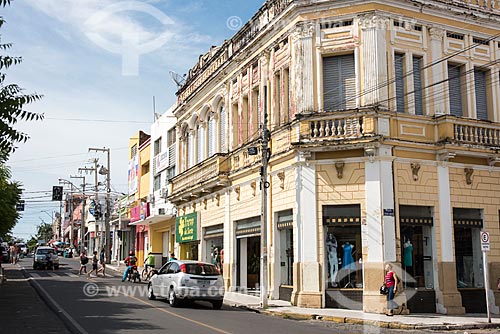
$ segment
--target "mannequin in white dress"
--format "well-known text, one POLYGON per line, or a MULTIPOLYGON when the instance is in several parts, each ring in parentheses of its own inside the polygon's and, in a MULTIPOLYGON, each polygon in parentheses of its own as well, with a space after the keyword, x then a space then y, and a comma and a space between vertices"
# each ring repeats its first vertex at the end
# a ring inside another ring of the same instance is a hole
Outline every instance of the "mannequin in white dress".
POLYGON ((332 233, 328 233, 326 241, 326 246, 329 264, 329 268, 330 280, 331 286, 335 287, 337 286, 336 279, 338 272, 338 268, 339 262, 338 264, 337 249, 338 244, 335 237, 332 233))

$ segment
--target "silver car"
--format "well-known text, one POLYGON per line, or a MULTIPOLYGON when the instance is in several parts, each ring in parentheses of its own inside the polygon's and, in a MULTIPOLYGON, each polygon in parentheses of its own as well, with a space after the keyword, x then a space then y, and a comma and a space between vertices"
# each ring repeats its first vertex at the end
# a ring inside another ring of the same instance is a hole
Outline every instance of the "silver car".
POLYGON ((167 298, 169 303, 173 307, 177 307, 183 299, 191 301, 198 300, 210 301, 215 309, 219 309, 223 306, 224 290, 224 285, 223 278, 219 271, 213 264, 195 261, 174 260, 169 262, 164 265, 154 274, 149 283, 148 288, 148 299, 154 299, 157 297, 167 298))
POLYGON ((49 269, 47 264, 49 264, 47 260, 50 255, 50 258, 52 263, 53 269, 59 269, 59 259, 55 251, 52 247, 48 246, 41 246, 36 249, 34 256, 33 263, 33 269, 35 270, 39 268, 44 268, 49 269))

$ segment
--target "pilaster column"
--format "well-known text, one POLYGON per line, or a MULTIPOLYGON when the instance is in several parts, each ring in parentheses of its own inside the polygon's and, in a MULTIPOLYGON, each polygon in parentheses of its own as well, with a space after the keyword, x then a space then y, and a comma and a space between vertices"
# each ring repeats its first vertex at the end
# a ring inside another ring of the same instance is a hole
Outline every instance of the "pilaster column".
POLYGON ((457 290, 456 267, 453 254, 453 223, 452 210, 450 196, 450 188, 449 169, 445 159, 437 167, 439 203, 439 218, 440 240, 437 241, 440 246, 441 256, 438 260, 438 279, 439 285, 436 289, 437 309, 437 313, 448 314, 465 314, 465 309, 462 305, 461 295, 457 290))
POLYGON ((296 260, 294 264, 294 289, 292 295, 292 300, 294 304, 300 307, 312 307, 317 308, 322 307, 321 283, 322 279, 321 274, 321 269, 318 257, 318 229, 317 206, 316 183, 316 167, 308 162, 299 162, 295 170, 296 184, 296 204, 295 219, 297 223, 297 236, 296 247, 294 247, 294 257, 296 260))
MULTIPOLYGON (((430 110, 429 115, 444 114, 449 114, 449 99, 447 85, 442 84, 436 84, 439 82, 443 82, 447 73, 447 62, 441 61, 431 66, 427 73, 431 72, 429 85, 430 83, 431 86, 429 94, 430 97, 427 102, 427 110, 430 110)), ((444 53, 443 46, 444 37, 446 33, 444 29, 437 27, 433 27, 429 29, 430 39, 430 56, 429 63, 433 63, 436 62, 442 58, 444 53)))
POLYGON ((292 70, 290 74, 292 78, 293 85, 292 90, 294 97, 292 107, 296 113, 310 112, 314 111, 314 86, 313 59, 314 55, 313 42, 313 38, 316 27, 313 22, 306 22, 298 24, 292 36, 292 70))
POLYGON ((361 39, 362 56, 363 68, 363 82, 362 91, 364 92, 361 98, 361 104, 365 106, 378 104, 383 107, 388 108, 389 103, 388 98, 388 87, 387 83, 388 78, 387 71, 387 44, 386 40, 387 28, 390 22, 389 18, 376 14, 369 14, 358 17, 362 32, 361 39))
POLYGON ((366 256, 364 259, 364 294, 363 307, 365 312, 370 312, 381 313, 385 311, 385 304, 381 298, 379 291, 380 285, 384 276, 384 266, 385 262, 396 262, 396 236, 395 219, 394 214, 390 214, 391 210, 395 213, 394 206, 393 173, 392 151, 390 146, 381 146, 378 150, 378 157, 375 157, 376 153, 374 148, 365 148, 365 154, 370 158, 365 164, 366 219, 366 223, 362 232, 363 240, 363 248, 366 249, 366 256), (387 210, 385 214, 383 210, 387 210))

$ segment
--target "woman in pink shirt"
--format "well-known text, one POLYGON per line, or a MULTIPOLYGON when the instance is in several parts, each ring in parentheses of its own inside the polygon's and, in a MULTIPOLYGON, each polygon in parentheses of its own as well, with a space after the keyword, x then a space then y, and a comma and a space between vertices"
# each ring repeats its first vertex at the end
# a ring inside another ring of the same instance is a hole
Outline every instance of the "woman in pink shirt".
POLYGON ((397 276, 396 274, 392 269, 392 265, 390 264, 386 264, 385 269, 386 273, 384 281, 385 286, 387 287, 389 291, 387 295, 387 311, 386 315, 389 316, 393 316, 393 310, 397 308, 398 306, 394 300, 393 301, 395 295, 397 291, 397 286, 399 281, 397 276))

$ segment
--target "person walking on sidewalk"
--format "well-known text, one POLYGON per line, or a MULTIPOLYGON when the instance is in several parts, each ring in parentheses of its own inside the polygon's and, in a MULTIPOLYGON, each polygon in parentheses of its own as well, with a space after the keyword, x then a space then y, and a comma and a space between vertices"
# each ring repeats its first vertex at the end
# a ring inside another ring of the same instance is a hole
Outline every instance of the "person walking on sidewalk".
POLYGON ((88 262, 89 261, 87 256, 86 255, 85 251, 83 251, 80 256, 80 261, 81 267, 80 265, 79 275, 82 275, 82 269, 85 273, 86 275, 87 271, 86 266, 88 262))
POLYGON ((399 280, 396 274, 393 270, 392 264, 386 264, 385 269, 386 272, 384 282, 385 286, 388 288, 387 301, 387 311, 386 316, 393 316, 395 310, 398 306, 394 300, 394 297, 397 291, 397 287, 399 280))
POLYGON ((11 244, 10 247, 10 260, 11 264, 15 264, 16 263, 17 253, 16 248, 14 244, 11 244))
POLYGON ((99 260, 97 256, 97 251, 95 251, 93 252, 92 263, 92 270, 87 274, 88 278, 90 278, 93 271, 94 272, 95 270, 96 276, 97 278, 98 274, 98 264, 99 260))
POLYGON ((100 267, 96 274, 97 276, 99 272, 102 272, 104 278, 105 276, 106 278, 105 272, 106 266, 106 262, 107 260, 105 255, 105 251, 104 246, 101 250, 99 257, 99 261, 101 265, 101 269, 100 267))

